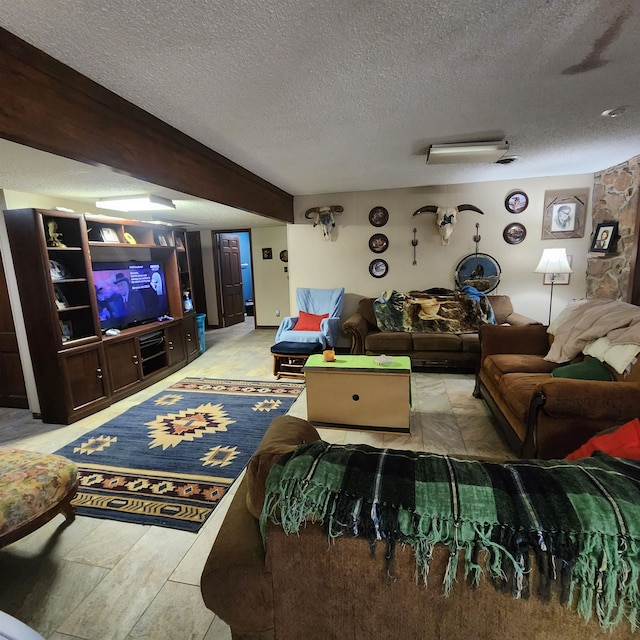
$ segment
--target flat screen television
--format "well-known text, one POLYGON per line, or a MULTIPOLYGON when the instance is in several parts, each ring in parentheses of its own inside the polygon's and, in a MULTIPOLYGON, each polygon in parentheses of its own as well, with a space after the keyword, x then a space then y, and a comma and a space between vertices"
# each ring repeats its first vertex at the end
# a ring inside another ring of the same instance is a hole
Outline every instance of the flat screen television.
POLYGON ((154 321, 159 317, 169 313, 163 264, 154 261, 118 262, 92 263, 92 270, 99 315, 102 330, 113 328, 123 328, 154 321))

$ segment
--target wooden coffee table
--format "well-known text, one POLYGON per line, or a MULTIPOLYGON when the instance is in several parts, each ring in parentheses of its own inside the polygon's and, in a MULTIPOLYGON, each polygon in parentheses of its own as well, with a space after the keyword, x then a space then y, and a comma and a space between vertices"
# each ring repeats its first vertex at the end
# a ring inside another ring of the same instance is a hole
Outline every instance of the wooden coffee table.
POLYGON ((410 386, 411 362, 409 356, 394 356, 391 363, 383 366, 375 363, 376 356, 354 355, 336 355, 336 362, 325 362, 321 353, 310 356, 303 368, 306 380, 307 409, 309 422, 323 426, 403 433, 410 433, 410 386))

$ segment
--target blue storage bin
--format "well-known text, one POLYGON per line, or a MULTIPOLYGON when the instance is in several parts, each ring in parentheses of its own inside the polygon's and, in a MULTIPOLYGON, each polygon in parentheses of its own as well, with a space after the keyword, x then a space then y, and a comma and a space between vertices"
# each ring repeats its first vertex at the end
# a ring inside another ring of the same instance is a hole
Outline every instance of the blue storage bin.
POLYGON ((205 340, 206 314, 196 314, 196 319, 198 339, 199 351, 201 355, 206 349, 205 340))

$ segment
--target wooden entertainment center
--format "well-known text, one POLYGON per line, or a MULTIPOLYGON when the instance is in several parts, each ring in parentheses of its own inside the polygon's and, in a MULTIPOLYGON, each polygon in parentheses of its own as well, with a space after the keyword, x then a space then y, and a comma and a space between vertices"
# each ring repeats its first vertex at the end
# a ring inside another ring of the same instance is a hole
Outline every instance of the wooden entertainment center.
POLYGON ((42 420, 47 423, 68 424, 87 416, 177 371, 199 355, 195 311, 183 311, 183 291, 191 291, 191 284, 185 230, 167 225, 96 215, 34 209, 5 210, 4 215, 22 308, 42 420), (152 321, 122 329, 118 335, 106 335, 101 328, 97 296, 91 264, 152 261, 162 265, 169 319, 152 321))

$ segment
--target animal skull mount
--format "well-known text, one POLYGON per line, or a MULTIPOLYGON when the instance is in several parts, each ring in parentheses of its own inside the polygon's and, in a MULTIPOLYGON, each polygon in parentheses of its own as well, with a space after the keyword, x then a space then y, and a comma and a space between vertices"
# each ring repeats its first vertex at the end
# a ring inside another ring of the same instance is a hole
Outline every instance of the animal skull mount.
POLYGON ((323 236, 325 240, 330 240, 332 230, 335 226, 335 215, 344 212, 344 207, 337 205, 310 208, 305 213, 305 218, 309 219, 313 218, 314 220, 313 226, 321 225, 323 236))
POLYGON ((413 216, 424 213, 433 213, 437 214, 436 224, 441 238, 442 245, 448 245, 453 231, 453 228, 457 221, 457 214, 463 211, 474 211, 483 215, 485 213, 478 208, 470 204, 462 204, 456 207, 446 208, 430 205, 425 205, 413 213, 413 216))

